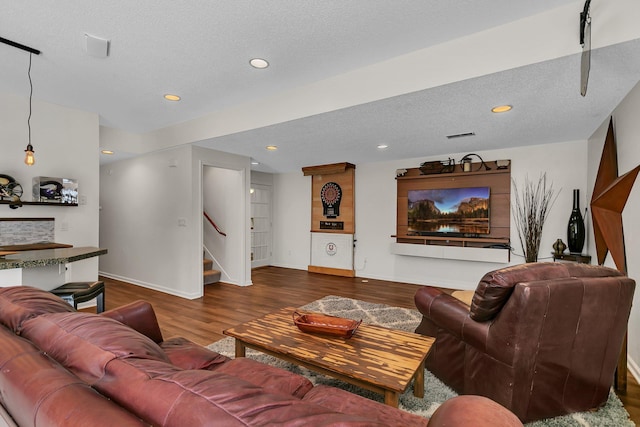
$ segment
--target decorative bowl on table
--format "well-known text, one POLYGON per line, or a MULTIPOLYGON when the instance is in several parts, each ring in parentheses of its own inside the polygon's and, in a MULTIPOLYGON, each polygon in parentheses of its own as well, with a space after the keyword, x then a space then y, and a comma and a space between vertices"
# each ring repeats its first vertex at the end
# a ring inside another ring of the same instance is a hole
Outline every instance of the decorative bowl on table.
POLYGON ((361 324, 362 320, 357 321, 350 319, 327 315, 319 313, 300 313, 296 311, 293 314, 293 322, 302 332, 323 335, 347 338, 351 338, 361 324))

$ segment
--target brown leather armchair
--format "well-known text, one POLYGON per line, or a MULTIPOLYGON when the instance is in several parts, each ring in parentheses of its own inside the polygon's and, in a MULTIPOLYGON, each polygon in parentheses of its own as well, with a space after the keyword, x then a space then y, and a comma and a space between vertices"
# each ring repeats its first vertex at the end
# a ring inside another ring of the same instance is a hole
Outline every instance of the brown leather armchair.
POLYGON ((425 286, 415 293, 415 304, 424 317, 416 332, 436 338, 425 365, 430 371, 460 394, 474 394, 486 396, 508 408, 525 422, 596 408, 604 404, 608 397, 625 334, 636 282, 611 268, 581 264, 553 263, 530 263, 497 270, 486 274, 477 287, 470 307, 439 289, 425 286))

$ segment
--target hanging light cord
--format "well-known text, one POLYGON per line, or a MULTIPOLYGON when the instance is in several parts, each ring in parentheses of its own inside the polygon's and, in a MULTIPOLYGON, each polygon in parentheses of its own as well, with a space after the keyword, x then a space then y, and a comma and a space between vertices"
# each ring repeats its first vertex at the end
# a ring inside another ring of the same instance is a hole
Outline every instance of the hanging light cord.
POLYGON ((28 128, 28 144, 31 145, 31 132, 30 121, 32 113, 32 102, 33 86, 30 72, 31 72, 32 59, 33 53, 30 52, 29 56, 29 60, 28 75, 30 87, 29 104, 28 128))

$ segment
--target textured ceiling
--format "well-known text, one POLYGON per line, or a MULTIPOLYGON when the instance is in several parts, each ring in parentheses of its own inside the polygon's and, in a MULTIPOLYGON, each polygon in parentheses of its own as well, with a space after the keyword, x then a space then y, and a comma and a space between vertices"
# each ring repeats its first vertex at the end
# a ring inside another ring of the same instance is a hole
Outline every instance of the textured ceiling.
MULTIPOLYGON (((34 98, 99 114, 101 125, 141 135, 290 91, 427 48, 433 47, 566 6, 575 6, 575 19, 565 24, 572 39, 558 42, 577 44, 577 16, 583 3, 565 0, 399 0, 327 0, 308 2, 297 0, 182 0, 128 1, 62 0, 18 1, 0 0, 0 36, 40 49, 44 53, 33 59, 34 98), (84 50, 84 33, 111 40, 109 58, 89 57, 84 50), (267 70, 255 70, 247 65, 251 57, 264 57, 272 64, 267 70), (167 103, 161 95, 174 92, 183 97, 179 103, 167 103)), ((262 164, 255 169, 266 171, 292 171, 308 165, 346 161, 357 163, 588 138, 640 78, 640 46, 635 40, 594 51, 588 97, 579 96, 579 54, 563 56, 473 78, 364 103, 213 138, 202 138, 197 144, 254 158, 262 164), (515 105, 513 112, 498 116, 488 113, 486 108, 504 101, 515 105), (472 131, 476 137, 447 141, 445 135, 472 131), (268 153, 263 148, 270 143, 281 147, 276 153, 268 153), (380 142, 391 146, 384 152, 374 150, 380 142)), ((0 43, 0 92, 28 95, 26 75, 29 55, 0 43)), ((593 14, 605 8, 605 2, 592 2, 593 14)))

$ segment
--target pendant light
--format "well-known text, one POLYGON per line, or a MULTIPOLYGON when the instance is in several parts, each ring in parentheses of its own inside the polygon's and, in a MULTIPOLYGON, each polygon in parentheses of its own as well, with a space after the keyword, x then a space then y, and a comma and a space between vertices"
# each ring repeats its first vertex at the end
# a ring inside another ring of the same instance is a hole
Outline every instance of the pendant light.
POLYGON ((31 132, 30 121, 32 113, 32 102, 33 86, 30 71, 31 73, 32 55, 33 55, 30 51, 29 56, 29 62, 28 75, 30 87, 29 104, 29 114, 27 122, 28 126, 28 144, 25 150, 26 155, 25 156, 24 163, 28 166, 32 166, 35 162, 34 152, 35 152, 31 143, 31 132))
POLYGON ((26 153, 24 161, 26 165, 31 166, 35 163, 34 151, 31 141, 31 131, 30 122, 32 111, 32 100, 33 88, 30 71, 31 73, 32 56, 33 54, 40 55, 41 52, 38 50, 2 37, 0 37, 0 43, 8 45, 27 52, 29 53, 29 62, 28 75, 30 87, 29 104, 29 114, 27 122, 28 128, 28 143, 24 153, 26 153))

